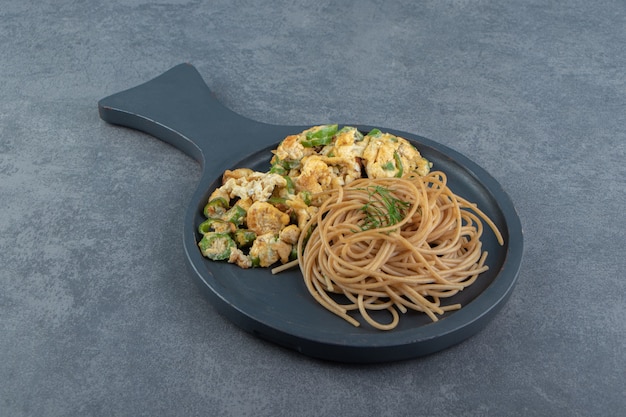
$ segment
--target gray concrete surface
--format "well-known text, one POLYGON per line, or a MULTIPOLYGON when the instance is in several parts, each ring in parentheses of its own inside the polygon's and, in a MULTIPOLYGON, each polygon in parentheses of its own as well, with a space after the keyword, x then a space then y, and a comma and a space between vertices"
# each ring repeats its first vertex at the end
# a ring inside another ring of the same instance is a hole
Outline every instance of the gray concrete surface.
POLYGON ((537 1, 287 1, 113 0, 108 2, 3 0, 0 15, 0 416, 366 416, 619 416, 626 407, 626 263, 624 254, 626 214, 626 4, 622 0, 553 2, 537 1), (198 164, 175 149, 146 135, 109 125, 98 119, 97 100, 145 81, 181 62, 192 62, 223 103, 246 117, 271 123, 303 125, 339 121, 389 127, 422 135, 460 151, 492 173, 514 200, 525 229, 526 249, 518 284, 508 304, 487 328, 461 345, 421 359, 375 366, 352 366, 316 361, 257 339, 220 317, 198 291, 186 268, 181 242, 182 217, 200 174, 198 164))

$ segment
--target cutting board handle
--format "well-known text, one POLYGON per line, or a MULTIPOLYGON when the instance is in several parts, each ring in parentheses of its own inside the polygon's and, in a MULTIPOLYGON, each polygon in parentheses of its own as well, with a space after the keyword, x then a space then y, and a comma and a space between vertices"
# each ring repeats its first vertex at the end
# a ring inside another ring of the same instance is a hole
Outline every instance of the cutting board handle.
POLYGON ((179 149, 199 162, 204 166, 209 164, 214 167, 226 158, 241 152, 238 141, 232 139, 247 135, 257 135, 268 127, 263 123, 254 121, 238 114, 225 107, 217 100, 196 69, 190 64, 184 63, 176 66, 157 77, 145 83, 102 99, 98 103, 99 115, 106 122, 142 131, 170 144, 179 149))

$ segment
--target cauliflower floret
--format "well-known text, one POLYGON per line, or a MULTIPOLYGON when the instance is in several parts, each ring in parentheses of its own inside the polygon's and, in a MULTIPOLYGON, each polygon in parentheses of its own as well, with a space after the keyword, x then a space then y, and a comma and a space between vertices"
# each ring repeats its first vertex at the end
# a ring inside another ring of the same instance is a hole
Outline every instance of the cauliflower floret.
POLYGON ((245 255, 240 249, 235 249, 231 251, 230 256, 228 260, 229 263, 233 263, 241 268, 246 269, 252 267, 252 262, 249 256, 245 255))
POLYGON ((260 267, 268 267, 280 260, 283 264, 289 262, 289 258, 292 249, 292 245, 285 242, 272 233, 267 233, 257 237, 250 250, 249 258, 257 260, 260 267))
POLYGON ((278 234, 282 228, 289 224, 290 218, 288 214, 281 211, 268 202, 256 201, 250 207, 247 212, 246 221, 248 229, 254 231, 258 236, 269 233, 278 234))
POLYGON ((318 193, 330 188, 333 178, 337 176, 333 174, 332 169, 324 162, 323 157, 316 155, 306 157, 302 161, 301 173, 295 179, 296 190, 301 191, 305 190, 311 193, 318 193))
POLYGON ((296 225, 290 225, 281 230, 279 234, 279 238, 283 241, 287 243, 292 245, 296 244, 300 235, 300 228, 296 225))
POLYGON ((318 212, 319 208, 314 206, 309 206, 305 208, 294 209, 297 221, 296 222, 300 230, 303 230, 309 220, 318 212))

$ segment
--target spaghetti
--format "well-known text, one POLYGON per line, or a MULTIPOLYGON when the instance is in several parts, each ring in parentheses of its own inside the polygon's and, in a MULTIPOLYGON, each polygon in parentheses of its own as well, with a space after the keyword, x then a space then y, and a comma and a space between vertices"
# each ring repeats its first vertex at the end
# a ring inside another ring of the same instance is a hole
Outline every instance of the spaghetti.
MULTIPOLYGON (((435 322, 443 312, 461 308, 460 304, 442 305, 441 300, 454 295, 473 283, 488 267, 485 263, 487 253, 482 250, 483 221, 492 229, 502 246, 503 239, 495 224, 473 204, 456 195, 448 188, 446 175, 438 170, 423 176, 413 176, 401 178, 359 179, 346 186, 325 191, 319 195, 325 199, 316 215, 312 217, 302 231, 297 246, 299 265, 307 288, 316 301, 330 311, 356 326, 361 324, 349 312, 356 312, 373 327, 382 330, 391 330, 399 324, 400 314, 412 310, 425 313, 435 322), (387 323, 374 319, 372 312, 385 309, 391 314, 391 321, 387 323), (345 300, 338 303, 335 293, 345 296, 345 300)), ((290 267, 285 264, 280 270, 290 267)))

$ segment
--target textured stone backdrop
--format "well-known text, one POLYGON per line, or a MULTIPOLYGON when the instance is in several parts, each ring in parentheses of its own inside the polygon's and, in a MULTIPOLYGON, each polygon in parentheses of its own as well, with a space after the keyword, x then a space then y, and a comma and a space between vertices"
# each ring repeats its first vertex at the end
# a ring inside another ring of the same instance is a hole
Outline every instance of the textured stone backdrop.
POLYGON ((618 416, 626 407, 625 197, 626 185, 626 7, 623 1, 348 1, 155 1, 3 0, 0 19, 0 416, 296 416, 342 415, 447 416, 618 416), (505 308, 485 330, 463 344, 423 359, 377 366, 348 366, 312 360, 247 335, 217 314, 200 294, 186 269, 181 240, 183 214, 200 173, 198 164, 171 147, 144 134, 108 125, 98 118, 97 100, 145 81, 181 62, 192 62, 223 103, 246 117, 277 124, 358 123, 393 128, 422 135, 458 150, 491 172, 513 198, 524 226, 526 251, 517 287, 505 308))

